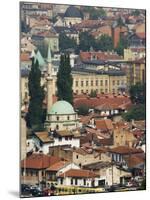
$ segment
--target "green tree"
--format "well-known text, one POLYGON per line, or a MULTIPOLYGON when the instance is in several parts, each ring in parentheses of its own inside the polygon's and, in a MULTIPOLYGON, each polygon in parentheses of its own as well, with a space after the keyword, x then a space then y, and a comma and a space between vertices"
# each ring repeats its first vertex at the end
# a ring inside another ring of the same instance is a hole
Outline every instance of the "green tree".
POLYGON ((78 50, 87 51, 89 51, 92 46, 94 48, 96 46, 96 42, 93 36, 89 34, 89 33, 85 31, 86 32, 81 32, 79 35, 79 42, 80 40, 78 50))
POLYGON ((96 90, 91 90, 90 97, 93 97, 91 98, 96 97, 97 97, 97 93, 96 90))
POLYGON ((137 105, 134 105, 127 113, 123 113, 122 117, 127 121, 131 121, 132 119, 137 120, 145 120, 145 116, 146 110, 145 109, 145 105, 141 104, 137 105))
POLYGON ((38 130, 42 128, 43 126, 43 107, 42 109, 43 104, 44 94, 44 90, 42 86, 41 85, 41 72, 39 68, 39 65, 37 60, 35 61, 33 57, 32 61, 32 65, 31 70, 29 74, 28 83, 29 93, 30 99, 28 112, 28 116, 29 124, 33 130, 38 130))
POLYGON ((131 15, 135 16, 139 16, 140 14, 140 10, 136 10, 132 12, 131 15))
POLYGON ((133 103, 140 104, 145 104, 145 100, 146 92, 145 84, 137 83, 136 84, 131 86, 129 91, 131 100, 133 103))
POLYGON ((93 9, 91 13, 90 11, 90 19, 95 20, 100 19, 98 18, 102 18, 106 16, 106 13, 104 9, 100 8, 96 9, 93 9))
POLYGON ((124 52, 124 48, 125 50, 128 46, 128 42, 126 36, 121 35, 120 38, 120 40, 116 49, 115 50, 118 54, 123 56, 124 52))
POLYGON ((81 115, 88 115, 89 113, 89 107, 86 105, 82 105, 82 104, 76 109, 78 110, 78 114, 81 115))
POLYGON ((73 104, 73 92, 72 88, 73 80, 71 73, 70 59, 69 55, 61 55, 59 70, 57 74, 57 83, 56 81, 57 87, 57 92, 58 100, 65 100, 70 103, 73 104))
POLYGON ((111 51, 113 48, 113 41, 111 37, 107 35, 103 34, 105 35, 103 35, 97 40, 96 45, 96 50, 107 51, 111 51))
POLYGON ((121 27, 125 25, 121 17, 120 16, 117 20, 117 24, 120 28, 121 27))
POLYGON ((69 37, 65 34, 64 33, 60 33, 59 38, 59 47, 61 51, 63 51, 69 48, 72 48, 76 50, 77 46, 75 39, 69 37))

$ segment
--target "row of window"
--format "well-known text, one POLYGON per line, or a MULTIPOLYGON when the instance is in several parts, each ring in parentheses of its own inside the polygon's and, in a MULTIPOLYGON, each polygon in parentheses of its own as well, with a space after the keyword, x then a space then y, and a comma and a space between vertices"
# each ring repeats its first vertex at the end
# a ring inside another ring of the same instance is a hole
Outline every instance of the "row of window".
MULTIPOLYGON (((92 80, 90 81, 86 80, 85 82, 83 81, 80 82, 80 86, 82 86, 83 87, 85 83, 85 86, 90 86, 88 85, 93 86, 94 85, 94 81, 92 80)), ((75 86, 78 87, 79 85, 79 81, 75 81, 75 86)), ((96 87, 97 86, 99 85, 99 80, 96 80, 95 83, 96 87)), ((104 82, 102 79, 100 82, 100 87, 101 86, 103 86, 104 82)), ((105 80, 105 86, 109 85, 108 84, 108 80, 105 80)))
MULTIPOLYGON (((93 80, 89 81, 87 79, 84 83, 83 79, 82 82, 81 80, 79 84, 79 81, 75 81, 74 83, 76 87, 81 86, 81 87, 86 86, 94 86, 94 81, 93 80)), ((113 80, 112 83, 112 85, 117 85, 115 84, 119 85, 122 84, 120 85, 124 85, 124 81, 117 80, 113 80)), ((100 86, 105 86, 103 85, 108 86, 108 80, 103 81, 105 80, 100 80, 100 86)), ((99 80, 95 80, 95 86, 99 86, 99 80)))

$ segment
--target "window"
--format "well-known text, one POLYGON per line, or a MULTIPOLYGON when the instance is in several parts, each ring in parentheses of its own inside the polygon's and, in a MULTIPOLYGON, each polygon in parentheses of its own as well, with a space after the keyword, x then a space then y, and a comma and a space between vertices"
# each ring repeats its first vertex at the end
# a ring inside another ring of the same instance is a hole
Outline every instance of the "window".
POLYGON ((76 177, 75 179, 75 185, 79 184, 78 183, 78 179, 76 177))
POLYGON ((86 81, 86 86, 88 86, 88 81, 86 81))
POLYGON ((120 83, 119 79, 118 81, 117 79, 117 85, 121 84, 120 83))
POLYGON ((78 155, 76 155, 76 159, 78 159, 78 155))
POLYGON ((105 81, 105 86, 109 85, 108 84, 108 81, 106 79, 105 81))
POLYGON ((65 140, 68 140, 68 137, 65 137, 65 140))
POLYGON ((86 179, 84 179, 84 185, 86 185, 86 179))
POLYGON ((76 81, 76 86, 78 86, 78 81, 76 81))
POLYGON ((60 179, 60 184, 63 184, 63 178, 60 179))
POLYGON ((91 86, 93 86, 93 79, 91 82, 91 86))
POLYGON ((115 81, 114 79, 112 84, 115 85, 115 81))
POLYGON ((101 86, 103 86, 103 80, 101 80, 100 83, 101 86))
POLYGON ((84 93, 84 90, 81 90, 81 93, 84 93))
POLYGON ((83 81, 81 81, 81 86, 83 86, 83 81))
POLYGON ((98 81, 97 79, 95 84, 96 84, 97 87, 98 85, 98 81))
POLYGON ((59 125, 57 123, 56 127, 56 130, 59 130, 59 125))
POLYGON ((56 117, 57 121, 59 120, 59 116, 56 117))
POLYGON ((73 178, 71 178, 71 185, 73 185, 73 178))
POLYGON ((60 137, 57 139, 60 141, 62 141, 62 138, 60 137))
POLYGON ((71 117, 67 116, 67 120, 70 120, 70 118, 71 117))

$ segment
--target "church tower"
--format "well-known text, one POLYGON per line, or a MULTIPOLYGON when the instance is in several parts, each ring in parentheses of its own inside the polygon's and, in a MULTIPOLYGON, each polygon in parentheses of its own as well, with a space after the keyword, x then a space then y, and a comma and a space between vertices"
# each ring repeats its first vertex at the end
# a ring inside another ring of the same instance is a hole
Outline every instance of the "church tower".
POLYGON ((49 113, 51 108, 53 104, 53 85, 52 70, 52 61, 51 54, 50 43, 48 47, 47 63, 47 71, 48 75, 47 78, 47 113, 49 113))

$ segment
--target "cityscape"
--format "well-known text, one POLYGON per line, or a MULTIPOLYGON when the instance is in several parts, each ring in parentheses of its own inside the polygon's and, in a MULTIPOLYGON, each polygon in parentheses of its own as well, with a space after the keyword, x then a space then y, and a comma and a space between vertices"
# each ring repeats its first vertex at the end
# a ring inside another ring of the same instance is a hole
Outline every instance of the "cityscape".
POLYGON ((20 113, 20 140, 21 144, 20 155, 20 197, 32 197, 49 196, 72 195, 92 193, 102 193, 146 190, 146 68, 146 11, 141 9, 118 8, 42 3, 20 2, 20 113))

